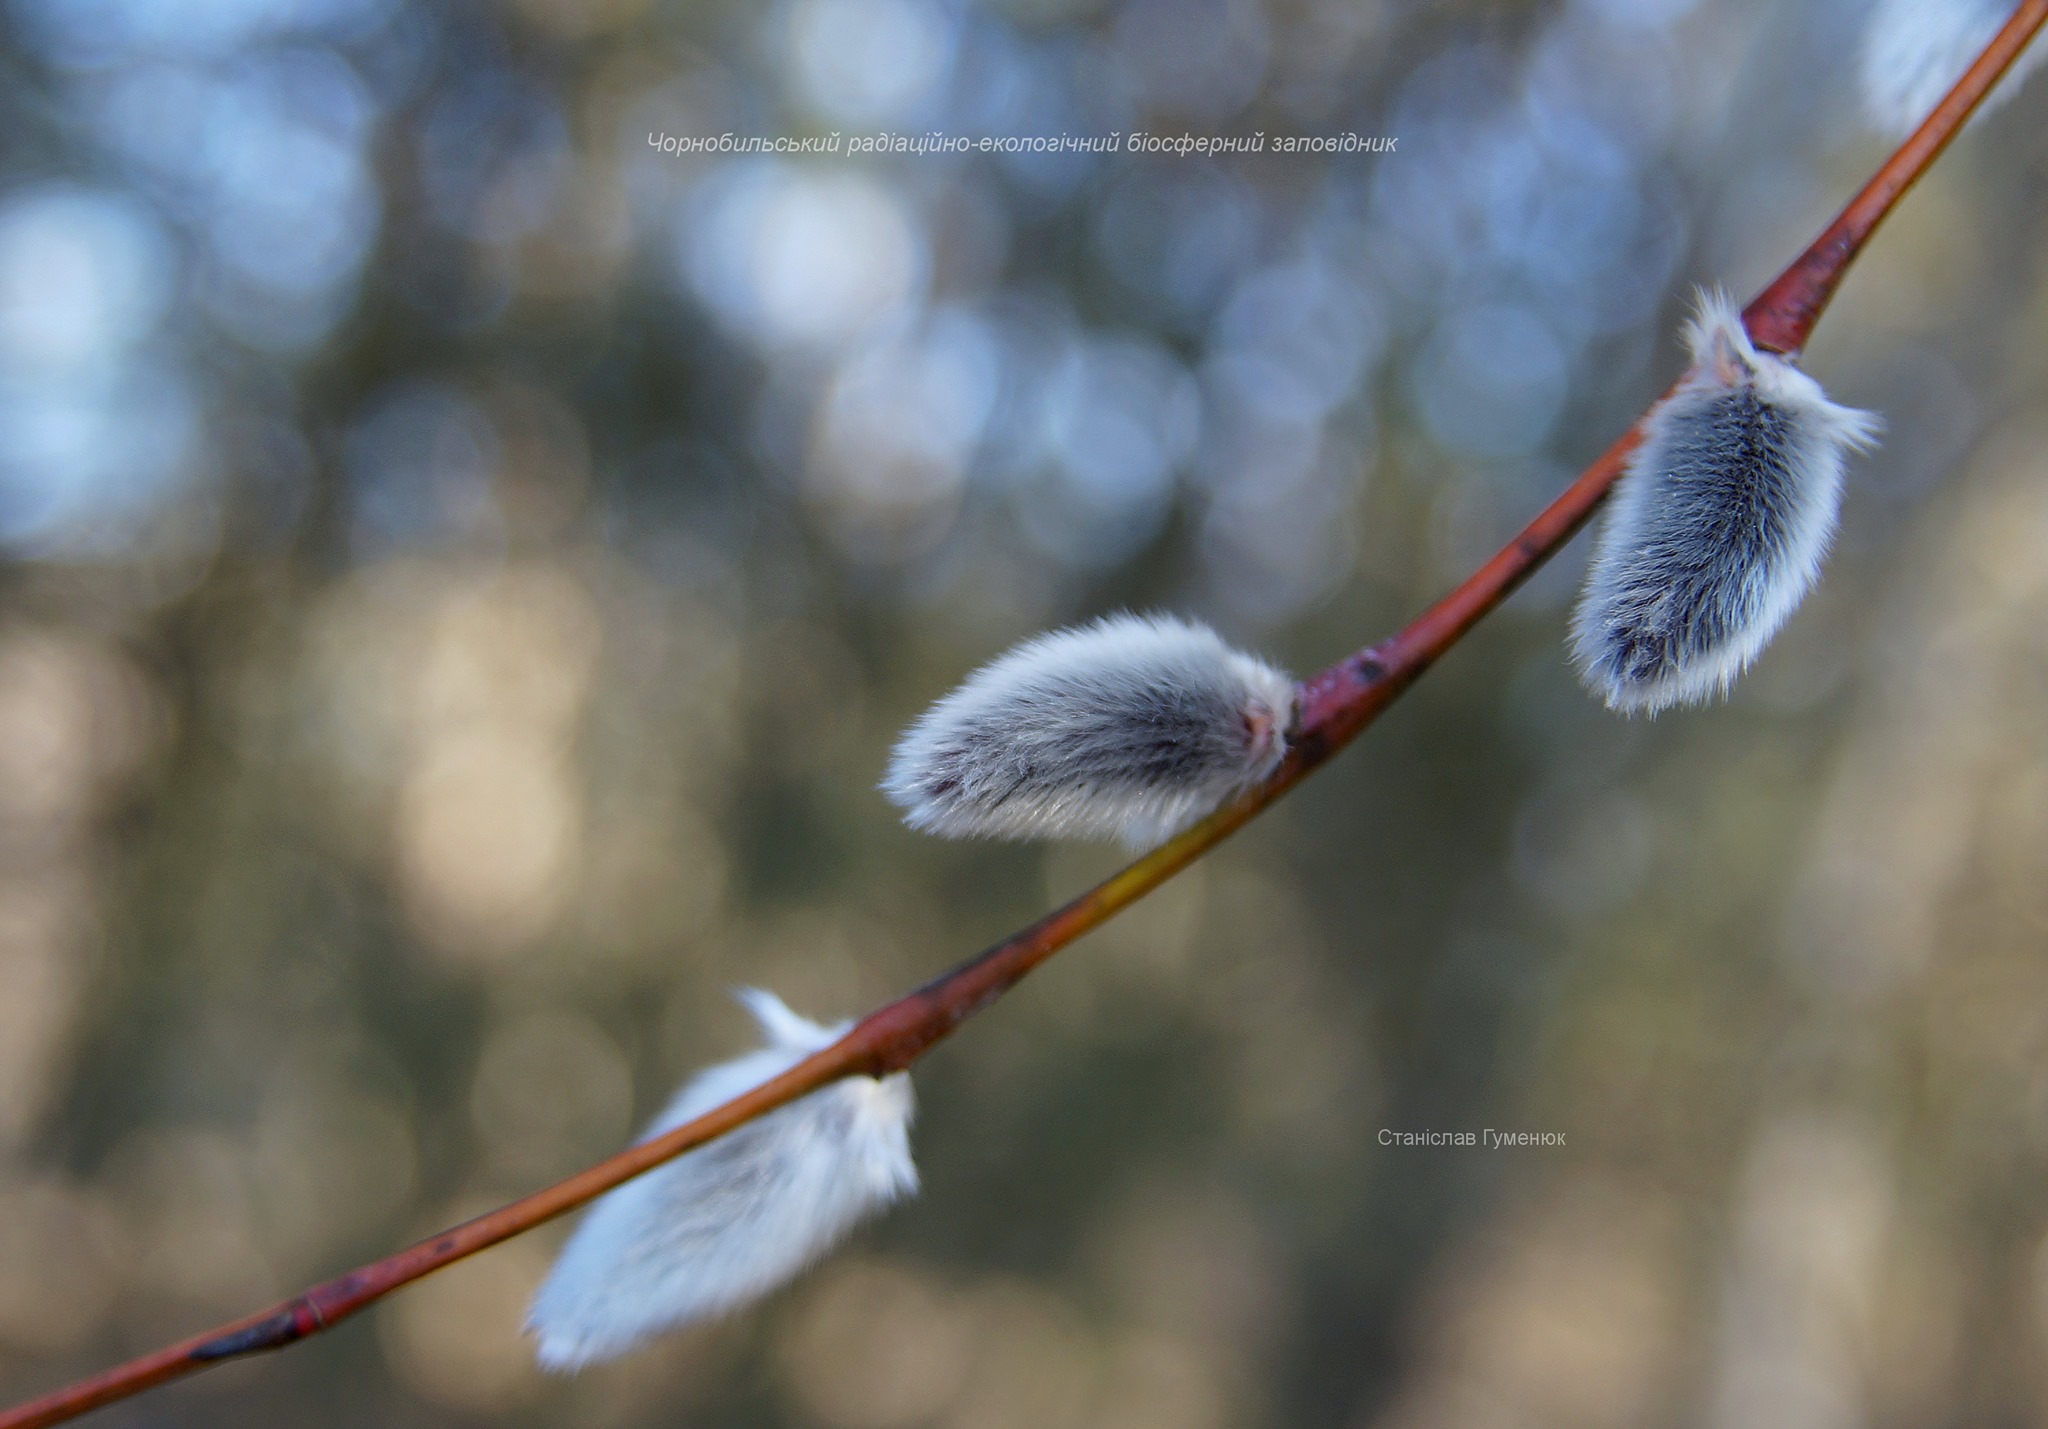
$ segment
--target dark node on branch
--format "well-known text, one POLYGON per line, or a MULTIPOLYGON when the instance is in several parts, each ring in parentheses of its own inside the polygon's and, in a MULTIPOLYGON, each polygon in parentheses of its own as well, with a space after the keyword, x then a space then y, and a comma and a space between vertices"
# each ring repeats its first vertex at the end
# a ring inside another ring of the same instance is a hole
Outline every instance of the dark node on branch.
POLYGON ((201 1362, 218 1361, 282 1347, 302 1338, 320 1323, 295 1306, 238 1331, 220 1335, 192 1349, 186 1358, 201 1362))

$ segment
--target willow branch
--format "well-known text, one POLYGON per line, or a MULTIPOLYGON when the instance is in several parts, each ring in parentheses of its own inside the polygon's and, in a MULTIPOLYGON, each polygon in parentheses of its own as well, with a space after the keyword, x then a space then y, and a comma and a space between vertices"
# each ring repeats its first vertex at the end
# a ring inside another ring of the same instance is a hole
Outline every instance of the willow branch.
MULTIPOLYGON (((0 1414, 0 1429, 42 1429, 227 1360, 289 1345, 325 1330, 403 1285, 568 1212, 640 1174, 846 1075, 879 1076, 902 1070, 1054 954, 1177 874, 1329 761, 1583 526, 1615 482, 1640 435, 1640 419, 1503 549, 1400 633, 1349 657, 1302 683, 1299 719, 1285 761, 1268 781, 1020 932, 863 1019, 839 1041, 707 1114, 557 1183, 264 1310, 155 1351, 0 1414)), ((2048 0, 2026 0, 1928 120, 1901 146, 1817 239, 1743 311, 1745 323, 1757 344, 1788 354, 1800 351, 1849 267, 1898 201, 1934 161, 2048 17, 2048 0)))
POLYGON ((1743 311, 1744 323, 1756 345, 1786 354, 1798 354, 1858 254, 1891 211, 1954 139, 1980 104, 2041 28, 2048 6, 2025 0, 1922 125, 1911 134, 1810 246, 1743 311))

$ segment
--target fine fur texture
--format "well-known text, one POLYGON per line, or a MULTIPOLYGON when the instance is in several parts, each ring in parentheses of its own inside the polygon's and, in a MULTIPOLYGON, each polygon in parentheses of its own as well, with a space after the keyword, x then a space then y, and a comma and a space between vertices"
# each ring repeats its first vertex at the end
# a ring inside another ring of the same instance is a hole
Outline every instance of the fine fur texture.
POLYGON ((1135 849, 1159 842, 1269 775, 1282 759, 1296 699, 1292 679, 1226 644, 1208 627, 1171 618, 1123 614, 1031 639, 987 665, 926 712, 900 739, 882 787, 914 828, 948 836, 1114 836, 1135 849))
MULTIPOLYGON (((853 1076, 829 1085, 639 1177, 599 1199, 572 1235, 529 1309, 526 1328, 537 1337, 538 1362, 549 1370, 570 1370, 623 1353, 658 1332, 734 1308, 781 1285, 821 1255, 860 1220, 918 1187, 907 1138, 913 1099, 906 1073, 879 1079, 853 1076)), ((850 1024, 822 1027, 794 1013, 769 992, 749 988, 739 994, 761 1027, 769 1046, 700 1073, 687 1084, 641 1138, 651 1139, 752 1089, 839 1038, 850 1024)))
MULTIPOLYGON (((1864 41, 1861 64, 1861 87, 1865 110, 1872 124, 1886 134, 1901 139, 1923 122, 2017 9, 2019 0, 1877 0, 1864 41)), ((2026 75, 2048 57, 2048 48, 2036 38, 2014 63, 1974 116, 1979 118, 2017 93, 2026 75)))
POLYGON ((1780 356, 1755 349, 1727 296, 1702 294, 1700 314, 1688 331, 1695 364, 1675 392, 1655 408, 1612 496, 1572 628, 1572 652, 1587 685, 1617 711, 1647 713, 1724 694, 1773 636, 1816 580, 1835 526, 1845 452, 1871 444, 1880 426, 1875 415, 1835 405, 1816 382, 1780 356))

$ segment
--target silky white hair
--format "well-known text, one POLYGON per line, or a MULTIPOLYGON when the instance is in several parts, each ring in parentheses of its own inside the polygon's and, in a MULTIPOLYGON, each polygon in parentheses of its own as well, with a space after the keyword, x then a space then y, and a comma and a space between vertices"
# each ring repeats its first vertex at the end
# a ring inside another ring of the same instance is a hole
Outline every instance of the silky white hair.
POLYGON ((1170 617, 1121 614, 1028 640, 984 667, 928 710, 900 738, 882 787, 914 828, 948 836, 1114 836, 1135 848, 1159 842, 1269 775, 1282 759, 1295 706, 1295 685, 1288 676, 1229 646, 1208 627, 1170 617))
POLYGON ((1676 390, 1647 416, 1644 435, 1613 492, 1573 622, 1572 653, 1586 683, 1616 711, 1647 713, 1724 694, 1770 640, 1816 581, 1836 524, 1845 453, 1875 441, 1879 418, 1832 403, 1818 384, 1783 357, 1756 349, 1726 294, 1704 294, 1688 333, 1694 364, 1676 390))
MULTIPOLYGON (((918 1187, 907 1135, 914 1104, 907 1073, 882 1077, 848 1076, 631 1180, 596 1201, 567 1243, 532 1304, 526 1319, 544 1369, 571 1370, 624 1353, 655 1333, 735 1308, 781 1285, 819 1257, 859 1221, 918 1187)), ((737 994, 756 1018, 769 1045, 696 1075, 646 1130, 643 1141, 687 1122, 772 1078, 842 1036, 850 1022, 826 1028, 797 1015, 766 990, 748 989, 737 994)))
MULTIPOLYGON (((1904 137, 1922 123, 2016 10, 2020 0, 1876 0, 1863 41, 1860 78, 1864 109, 1875 128, 1896 137, 1904 137)), ((2016 95, 2026 75, 2048 57, 2048 47, 2036 37, 1985 99, 1976 118, 2016 95)))

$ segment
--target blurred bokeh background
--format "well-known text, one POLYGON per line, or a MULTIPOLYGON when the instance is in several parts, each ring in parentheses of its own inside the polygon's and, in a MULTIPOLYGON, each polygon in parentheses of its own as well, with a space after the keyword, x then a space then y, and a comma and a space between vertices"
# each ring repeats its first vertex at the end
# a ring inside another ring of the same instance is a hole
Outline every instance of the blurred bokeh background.
MULTIPOLYGON (((691 1069, 748 1045, 729 986, 761 982, 817 1017, 853 1015, 985 944, 1115 865, 1107 850, 947 845, 904 832, 873 787, 894 731, 973 666, 1030 632, 1118 607, 1174 608, 1305 671, 1391 630, 1506 536, 1678 371, 1675 330, 1696 283, 1753 291, 1881 158, 1850 93, 1862 0, 773 0, 6 0, 0 32, 0 1391, 12 1400, 274 1298, 613 1151, 691 1069), (801 155, 665 154, 649 138, 894 132, 1267 135, 1262 155, 801 155), (1392 135, 1393 154, 1283 156, 1276 136, 1392 135)), ((1835 397, 1888 416, 1884 450, 1857 461, 1830 576, 1727 706, 1628 724, 1582 695, 1559 649, 1582 544, 1520 594, 1339 763, 1175 885, 1057 961, 922 1065, 924 1193, 766 1306, 567 1382, 538 1376, 517 1326, 559 1226, 413 1288, 320 1341, 105 1412, 106 1426, 814 1426, 818 1429, 2009 1425, 2048 1421, 2048 899, 2048 93, 2034 92, 1968 134, 1866 258, 1810 354, 1835 397), (1390 1150, 1381 1129, 1560 1131, 1564 1148, 1390 1150)))

